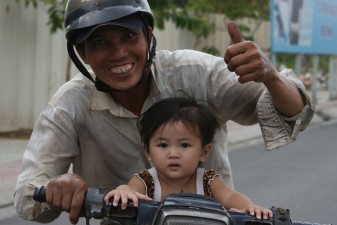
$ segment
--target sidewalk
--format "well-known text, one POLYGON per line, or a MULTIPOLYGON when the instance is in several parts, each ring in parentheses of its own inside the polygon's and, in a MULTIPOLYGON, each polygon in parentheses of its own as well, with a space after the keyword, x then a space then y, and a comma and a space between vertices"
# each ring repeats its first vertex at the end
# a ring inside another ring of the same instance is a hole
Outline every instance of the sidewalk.
POLYGON ((0 190, 0 219, 7 218, 15 215, 15 211, 13 207, 13 195, 17 177, 20 171, 23 152, 29 140, 26 139, 0 138, 0 177, 1 181, 0 190))
MULTIPOLYGON (((13 207, 13 194, 17 177, 20 171, 22 158, 24 150, 29 140, 25 138, 16 138, 11 137, 7 138, 0 138, 0 179, 2 180, 0 188, 0 220, 15 214, 13 207)), ((229 151, 231 151, 240 146, 258 142, 258 141, 262 141, 261 133, 259 125, 247 126, 242 126, 231 121, 227 123, 228 129, 229 151)), ((328 98, 328 91, 318 91, 317 96, 316 113, 310 125, 310 126, 317 125, 325 121, 330 120, 337 119, 337 100, 331 101, 328 98)))

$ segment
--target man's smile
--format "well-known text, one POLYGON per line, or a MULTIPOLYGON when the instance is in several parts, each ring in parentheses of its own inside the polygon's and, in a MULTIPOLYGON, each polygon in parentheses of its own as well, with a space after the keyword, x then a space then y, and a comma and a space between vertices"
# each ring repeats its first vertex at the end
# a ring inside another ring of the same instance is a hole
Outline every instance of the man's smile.
POLYGON ((132 70, 134 64, 130 63, 129 64, 125 64, 123 65, 117 66, 110 68, 110 73, 111 71, 114 75, 125 74, 132 70))

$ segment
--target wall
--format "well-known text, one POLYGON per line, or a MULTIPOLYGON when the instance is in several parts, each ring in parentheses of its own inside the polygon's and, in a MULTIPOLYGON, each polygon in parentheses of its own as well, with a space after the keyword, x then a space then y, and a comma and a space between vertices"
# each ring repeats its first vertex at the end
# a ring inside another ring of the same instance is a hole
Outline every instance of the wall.
POLYGON ((31 7, 27 8, 13 0, 2 0, 0 3, 0 65, 0 131, 8 131, 26 128, 32 128, 39 114, 46 104, 51 96, 65 80, 65 67, 67 59, 66 46, 63 31, 51 35, 47 23, 48 19, 45 8, 41 7, 37 10, 31 7))

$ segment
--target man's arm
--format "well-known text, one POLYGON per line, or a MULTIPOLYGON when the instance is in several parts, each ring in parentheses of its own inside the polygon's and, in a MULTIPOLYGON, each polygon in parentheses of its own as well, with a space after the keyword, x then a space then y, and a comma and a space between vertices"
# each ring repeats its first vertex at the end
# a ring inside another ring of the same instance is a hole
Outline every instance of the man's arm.
POLYGON ((299 131, 304 130, 311 120, 314 114, 315 106, 311 99, 306 92, 304 87, 298 79, 294 77, 290 70, 286 71, 277 72, 269 59, 254 42, 248 41, 244 41, 242 36, 238 28, 234 22, 228 23, 228 31, 234 44, 229 46, 224 56, 225 61, 229 70, 237 74, 239 83, 247 83, 251 81, 264 84, 267 89, 258 101, 256 109, 258 118, 267 150, 276 148, 294 141, 299 131))
POLYGON ((14 203, 18 213, 22 218, 39 222, 50 222, 58 217, 62 211, 70 211, 70 219, 74 222, 78 220, 79 210, 79 205, 82 205, 84 201, 83 197, 87 187, 85 182, 79 176, 72 174, 68 174, 69 167, 72 161, 78 154, 78 146, 76 142, 76 133, 70 118, 64 113, 62 113, 53 107, 48 106, 41 115, 38 120, 24 154, 22 168, 16 184, 14 203), (33 194, 35 189, 45 185, 47 192, 47 203, 41 203, 33 201, 33 194))
POLYGON ((225 54, 224 59, 228 66, 229 70, 236 73, 239 77, 238 79, 240 83, 246 83, 252 81, 261 83, 264 83, 272 97, 275 108, 284 116, 291 117, 301 112, 304 106, 304 102, 302 97, 295 84, 289 79, 287 79, 279 74, 274 67, 269 59, 254 42, 248 41, 244 41, 238 28, 234 22, 230 22, 228 25, 228 31, 234 44, 229 46, 225 54))

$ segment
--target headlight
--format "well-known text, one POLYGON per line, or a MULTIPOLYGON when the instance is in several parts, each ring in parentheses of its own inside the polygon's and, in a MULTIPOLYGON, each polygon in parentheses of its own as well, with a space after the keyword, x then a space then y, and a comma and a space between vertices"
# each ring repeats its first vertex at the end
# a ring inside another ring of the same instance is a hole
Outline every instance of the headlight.
POLYGON ((218 225, 228 225, 229 223, 228 216, 223 212, 214 209, 210 210, 206 208, 198 208, 192 207, 194 208, 188 207, 185 208, 181 207, 171 206, 169 207, 162 207, 159 211, 153 224, 168 225, 203 225, 207 224, 218 225))

